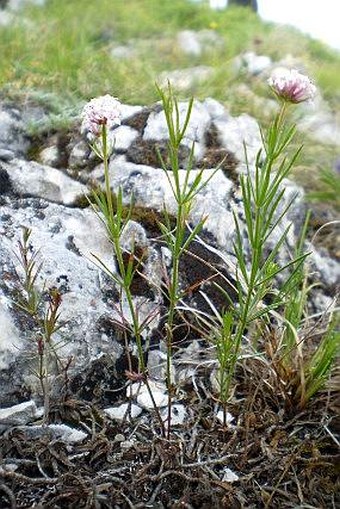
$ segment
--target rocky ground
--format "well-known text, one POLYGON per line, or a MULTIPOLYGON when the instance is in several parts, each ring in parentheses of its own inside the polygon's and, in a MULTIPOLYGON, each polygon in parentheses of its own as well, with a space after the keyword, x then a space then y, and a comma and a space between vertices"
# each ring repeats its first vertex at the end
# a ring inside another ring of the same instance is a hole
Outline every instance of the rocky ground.
MULTIPOLYGON (((146 389, 126 373, 136 368, 135 345, 123 324, 129 317, 114 282, 94 263, 97 255, 115 272, 115 259, 100 222, 86 198, 93 187, 103 184, 103 168, 79 133, 79 122, 65 131, 51 130, 33 136, 27 129, 32 120, 41 120, 49 113, 33 102, 14 104, 4 100, 0 106, 0 276, 0 358, 1 380, 0 409, 0 507, 80 508, 104 507, 126 508, 335 507, 338 452, 335 381, 305 409, 296 411, 266 364, 252 356, 239 367, 227 427, 223 427, 214 382, 215 362, 213 349, 186 314, 178 315, 175 339, 174 372, 176 383, 171 440, 162 439, 146 389), (39 323, 16 305, 23 290, 24 274, 18 256, 24 227, 31 229, 28 256, 36 254, 40 270, 35 283, 42 297, 42 307, 50 305, 52 288, 60 296, 61 325, 53 340, 58 344, 58 361, 52 378, 47 425, 42 425, 44 404, 37 375, 39 323)), ((157 149, 167 158, 165 121, 159 104, 146 108, 125 105, 122 125, 115 130, 116 145, 110 164, 112 192, 121 186, 126 204, 133 193, 136 204, 121 244, 128 254, 133 242, 143 254, 140 273, 132 285, 140 315, 149 322, 144 334, 147 364, 161 418, 166 418, 165 351, 162 315, 167 305, 160 290, 169 255, 161 240, 158 224, 164 203, 172 214, 176 210, 167 179, 159 166, 157 149)), ((216 267, 231 283, 235 275, 232 247, 234 236, 232 209, 243 219, 238 177, 245 169, 244 140, 251 165, 262 143, 257 122, 248 115, 233 117, 216 101, 209 99, 196 103, 180 153, 184 168, 191 143, 195 141, 195 165, 209 175, 222 160, 221 167, 200 195, 191 214, 192 225, 205 213, 209 216, 199 241, 194 242, 181 267, 181 286, 188 289, 185 305, 208 311, 202 292, 220 309, 224 303, 210 279, 216 279, 216 267)), ((334 253, 311 245, 311 270, 324 286, 315 292, 310 305, 311 312, 321 313, 333 302, 340 269, 334 253)), ((287 220, 295 224, 287 242, 294 247, 306 207, 303 190, 287 180, 285 201, 295 193, 297 198, 287 220)), ((288 250, 281 250, 282 262, 288 259, 288 250)), ((188 105, 180 103, 182 114, 188 105)), ((231 285, 226 290, 234 297, 231 285)))

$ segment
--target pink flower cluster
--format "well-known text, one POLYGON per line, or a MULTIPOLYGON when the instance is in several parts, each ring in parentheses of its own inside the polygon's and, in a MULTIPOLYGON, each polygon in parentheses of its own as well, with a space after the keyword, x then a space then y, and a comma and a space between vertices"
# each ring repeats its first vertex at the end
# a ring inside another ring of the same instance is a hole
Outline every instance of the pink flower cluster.
POLYGON ((293 103, 298 103, 313 99, 316 93, 316 88, 315 86, 308 77, 300 73, 294 69, 285 69, 284 68, 275 70, 272 76, 268 79, 268 83, 278 97, 286 101, 293 103))
POLYGON ((108 129, 121 124, 121 103, 115 98, 107 94, 93 99, 86 104, 82 112, 82 120, 81 129, 83 132, 87 132, 93 137, 99 137, 101 133, 101 126, 106 125, 108 129))

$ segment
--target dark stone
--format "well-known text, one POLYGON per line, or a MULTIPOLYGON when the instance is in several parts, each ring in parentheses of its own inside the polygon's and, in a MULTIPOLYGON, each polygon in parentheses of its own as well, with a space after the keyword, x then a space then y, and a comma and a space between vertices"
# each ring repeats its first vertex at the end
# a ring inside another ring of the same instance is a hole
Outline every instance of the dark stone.
MULTIPOLYGON (((237 293, 235 289, 235 280, 231 277, 219 256, 197 241, 193 241, 186 252, 182 256, 180 262, 180 284, 183 295, 182 299, 190 307, 211 315, 212 310, 201 292, 203 292, 214 305, 217 310, 221 313, 229 307, 231 302, 235 303, 237 299, 237 293), (223 288, 225 295, 219 288, 223 288)), ((172 337, 172 343, 174 347, 184 347, 201 337, 202 325, 197 319, 194 313, 190 311, 176 311, 172 337)), ((168 304, 167 288, 164 283, 163 293, 164 297, 164 312, 157 329, 153 330, 150 343, 155 348, 166 336, 166 312, 168 304)), ((210 246, 215 244, 213 236, 204 231, 201 236, 210 246)))
MULTIPOLYGON (((149 208, 140 206, 135 206, 132 211, 131 219, 139 223, 144 227, 147 232, 149 238, 155 238, 160 236, 162 232, 159 224, 161 223, 165 224, 166 220, 164 213, 160 212, 153 208, 149 208)), ((172 228, 175 226, 176 222, 175 216, 169 216, 171 227, 172 228)))
POLYGON ((123 393, 126 381, 124 377, 117 373, 115 363, 112 357, 108 355, 103 355, 90 363, 86 368, 71 379, 69 386, 70 391, 79 398, 92 403, 106 406, 111 404, 119 399, 123 393))
MULTIPOLYGON (((208 249, 201 243, 194 241, 190 245, 186 253, 183 254, 180 264, 181 283, 187 296, 183 298, 193 307, 205 312, 211 313, 211 309, 202 295, 200 291, 204 292, 213 303, 217 310, 221 312, 229 307, 230 302, 236 302, 237 297, 237 293, 235 289, 235 280, 231 277, 219 256, 208 249), (219 287, 223 288, 228 298, 222 293, 219 287)), ((208 244, 214 244, 211 239, 208 244)))
POLYGON ((132 128, 137 130, 141 135, 143 135, 150 113, 154 112, 157 113, 161 111, 162 107, 158 104, 151 107, 146 108, 122 121, 122 125, 126 125, 132 128))
POLYGON ((205 153, 203 158, 199 162, 196 166, 200 169, 220 168, 223 172, 226 177, 232 180, 238 184, 239 180, 239 176, 237 171, 237 167, 239 163, 234 154, 223 148, 208 148, 205 153))
POLYGON ((81 256, 81 253, 76 245, 74 241, 74 237, 75 236, 71 235, 69 236, 68 237, 67 242, 65 246, 66 248, 76 254, 76 255, 81 256))
MULTIPOLYGON (((171 167, 168 152, 168 145, 167 141, 144 140, 140 138, 132 143, 126 153, 127 160, 135 164, 145 165, 157 168, 162 167, 161 160, 162 159, 167 169, 171 170, 171 167)), ((179 159, 181 167, 185 167, 189 158, 190 150, 187 146, 181 145, 179 149, 179 159)))
POLYGON ((150 109, 143 109, 142 111, 130 117, 122 122, 122 125, 126 125, 134 129, 135 129, 142 135, 146 126, 148 118, 150 113, 150 109))
POLYGON ((12 189, 12 185, 7 170, 3 169, 0 165, 0 194, 8 194, 12 189))

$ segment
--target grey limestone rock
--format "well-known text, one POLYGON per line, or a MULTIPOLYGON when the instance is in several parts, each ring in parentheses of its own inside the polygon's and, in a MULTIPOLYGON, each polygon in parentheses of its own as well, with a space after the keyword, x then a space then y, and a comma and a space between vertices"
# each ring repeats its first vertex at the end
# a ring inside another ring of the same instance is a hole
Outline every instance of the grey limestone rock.
POLYGON ((338 147, 340 146, 340 140, 339 111, 332 111, 328 104, 319 94, 312 104, 306 104, 302 105, 300 117, 298 121, 299 128, 309 134, 314 139, 321 143, 328 145, 334 145, 338 147))
POLYGON ((131 44, 129 45, 121 45, 115 46, 111 49, 110 53, 113 58, 115 59, 122 60, 131 58, 136 56, 137 53, 135 48, 131 44))
POLYGON ((6 431, 6 429, 10 428, 14 426, 22 426, 34 421, 37 415, 37 408, 35 402, 32 400, 5 408, 0 408, 0 433, 6 431))
POLYGON ((212 67, 204 65, 196 65, 198 66, 171 71, 165 71, 160 74, 159 79, 159 84, 163 87, 167 86, 168 80, 175 89, 181 91, 185 91, 189 90, 196 84, 203 83, 209 79, 214 75, 214 70, 212 67))
MULTIPOLYGON (((0 126, 0 149, 10 151, 14 156, 0 165, 0 371, 2 382, 0 404, 8 406, 36 396, 39 388, 26 359, 36 357, 35 335, 37 326, 14 305, 15 299, 23 273, 16 256, 23 226, 32 229, 30 241, 32 252, 39 251, 37 259, 42 265, 36 284, 40 292, 56 287, 62 298, 61 318, 65 325, 56 333, 55 340, 63 345, 60 354, 64 359, 71 359, 70 369, 73 377, 82 372, 84 365, 110 372, 110 367, 99 368, 101 355, 111 355, 113 364, 121 358, 123 350, 115 324, 131 320, 126 300, 122 297, 117 307, 119 293, 115 285, 98 263, 99 258, 113 274, 116 268, 112 247, 106 236, 104 227, 92 208, 78 209, 76 197, 90 191, 85 182, 104 185, 103 165, 93 160, 86 165, 89 152, 86 141, 79 136, 69 140, 69 167, 65 171, 26 160, 26 155, 30 142, 27 132, 29 118, 43 117, 44 112, 35 108, 23 110, 1 105, 3 122, 0 126), (75 168, 81 182, 71 176, 75 168)), ((138 143, 140 152, 135 161, 143 162, 143 147, 166 147, 168 136, 164 114, 159 104, 152 108, 123 105, 123 124, 114 132, 116 145, 108 167, 113 194, 121 187, 125 205, 133 198, 136 206, 143 211, 151 211, 155 218, 145 222, 134 219, 126 227, 120 243, 127 253, 136 242, 149 254, 143 265, 143 278, 139 281, 135 296, 141 317, 153 316, 145 335, 158 326, 158 311, 163 299, 159 290, 169 256, 164 245, 157 244, 157 220, 165 205, 170 214, 176 214, 176 205, 169 182, 173 177, 169 168, 168 177, 159 166, 151 167, 146 156, 144 164, 129 161, 132 147, 138 143)), ((240 163, 233 179, 223 170, 206 165, 203 174, 208 182, 194 202, 190 215, 191 226, 206 216, 205 228, 200 241, 195 244, 196 253, 225 267, 232 278, 235 273, 235 259, 232 252, 235 235, 233 212, 239 217, 241 230, 244 235, 244 216, 237 178, 238 172, 245 171, 244 143, 251 171, 261 140, 258 125, 248 114, 233 118, 218 101, 211 99, 194 102, 192 114, 183 144, 187 149, 194 141, 197 166, 201 167, 209 151, 223 148, 235 154, 240 163)), ((288 246, 294 247, 304 213, 303 191, 287 179, 282 208, 295 193, 297 197, 289 213, 269 240, 268 251, 277 241, 278 236, 291 221, 293 225, 288 237, 288 246)), ((316 250, 312 258, 326 287, 328 283, 334 285, 339 275, 339 264, 316 250)), ((161 352, 150 355, 149 366, 156 381, 164 377, 161 352)), ((179 103, 179 109, 182 123, 186 113, 187 103, 179 103)), ((181 276, 183 284, 190 286, 193 282, 184 272, 181 276)), ((166 396, 163 387, 159 392, 159 406, 163 405, 166 396)), ((185 159, 179 174, 182 183, 186 176, 185 159)), ((289 260, 288 250, 282 248, 281 262, 289 260)), ((149 403, 145 394, 139 404, 147 409, 149 403)), ((91 370, 77 381, 92 377, 91 370)), ((194 179, 199 170, 194 168, 190 178, 194 179)), ((86 382, 87 390, 91 392, 91 383, 86 382)), ((199 305, 197 299, 190 304, 199 305)))
POLYGON ((81 442, 89 435, 82 431, 64 424, 49 424, 47 425, 21 426, 16 428, 24 433, 28 440, 33 439, 44 436, 49 437, 52 439, 58 439, 63 441, 69 444, 73 444, 81 442))
POLYGON ((138 405, 126 403, 124 403, 116 407, 110 407, 104 409, 104 413, 111 419, 120 422, 124 420, 129 421, 131 416, 132 420, 137 417, 142 413, 142 409, 138 405))
POLYGON ((46 165, 51 167, 55 167, 58 165, 58 161, 59 151, 57 146, 56 145, 52 145, 45 148, 40 152, 39 156, 40 162, 44 165, 46 165))
MULTIPOLYGON (((110 267, 114 270, 114 265, 111 249, 99 220, 91 209, 80 210, 68 208, 36 199, 7 200, 0 208, 1 241, 0 246, 0 299, 2 299, 0 333, 1 331, 0 352, 2 373, 1 380, 21 380, 35 390, 39 380, 32 378, 28 358, 36 358, 35 333, 27 318, 19 314, 14 304, 19 278, 23 276, 22 270, 14 254, 18 252, 18 243, 23 225, 32 229, 31 242, 32 250, 39 250, 37 262, 42 264, 36 283, 41 292, 52 287, 57 288, 62 295, 61 320, 66 323, 55 335, 55 342, 63 345, 59 352, 62 357, 75 359, 78 369, 85 360, 98 353, 107 350, 116 356, 119 349, 109 338, 103 338, 98 329, 98 321, 103 314, 112 312, 111 306, 106 303, 102 290, 102 273, 96 265, 92 254, 98 255, 110 267)), ((0 399, 6 400, 13 387, 10 382, 6 388, 3 384, 0 399)))
MULTIPOLYGON (((183 425, 188 416, 188 411, 186 407, 182 404, 173 404, 171 408, 171 425, 173 426, 183 425)), ((162 409, 161 414, 162 419, 165 424, 167 428, 168 409, 162 409)))
MULTIPOLYGON (((137 401, 138 405, 146 410, 153 410, 154 405, 148 390, 145 384, 133 384, 132 389, 137 401)), ((155 403, 158 408, 167 406, 168 399, 165 385, 161 383, 150 381, 149 384, 153 397, 155 403)), ((130 393, 128 388, 127 395, 131 394, 130 393)))
POLYGON ((0 370, 6 368, 15 356, 19 354, 22 343, 20 340, 20 332, 14 323, 13 318, 9 310, 10 300, 3 295, 0 295, 0 370))
POLYGON ((31 161, 26 161, 22 159, 14 159, 9 162, 2 165, 3 169, 5 169, 10 177, 13 191, 19 195, 41 198, 49 201, 66 205, 72 204, 78 196, 87 193, 87 187, 71 178, 61 171, 49 166, 44 165, 31 161))
POLYGON ((236 69, 239 71, 244 71, 250 74, 255 76, 260 74, 272 67, 272 62, 271 58, 265 55, 257 55, 255 52, 249 51, 237 57, 236 58, 234 64, 236 69))
MULTIPOLYGON (((195 154, 197 158, 203 157, 204 149, 205 133, 211 123, 211 119, 209 114, 202 103, 198 101, 194 101, 192 112, 185 135, 183 139, 182 143, 190 148, 194 142, 195 144, 195 154)), ((166 119, 163 111, 150 114, 144 131, 143 138, 146 140, 161 140, 168 139, 168 135, 166 119)), ((180 103, 179 106, 180 121, 183 125, 188 107, 188 103, 180 103)))
POLYGON ((20 156, 24 156, 29 148, 29 142, 25 132, 25 126, 20 111, 13 106, 0 103, 0 149, 10 151, 20 156))
POLYGON ((26 402, 22 403, 6 408, 0 408, 0 430, 3 430, 7 427, 24 425, 30 422, 35 419, 37 411, 35 401, 31 400, 26 402))
POLYGON ((223 46, 224 42, 223 38, 217 34, 214 30, 205 29, 200 31, 186 30, 180 31, 177 35, 177 43, 182 52, 189 55, 198 56, 202 55, 204 53, 223 46))
POLYGON ((219 139, 223 147, 234 153, 238 160, 245 164, 247 159, 250 165, 254 164, 258 152, 262 147, 261 137, 259 127, 255 119, 247 114, 243 114, 237 117, 232 117, 226 113, 213 120, 218 133, 219 139))

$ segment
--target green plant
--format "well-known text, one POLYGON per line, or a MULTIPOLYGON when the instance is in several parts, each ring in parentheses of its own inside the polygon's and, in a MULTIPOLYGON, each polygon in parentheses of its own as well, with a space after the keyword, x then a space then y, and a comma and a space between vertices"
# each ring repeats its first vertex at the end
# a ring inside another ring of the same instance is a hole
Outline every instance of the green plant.
POLYGON ((119 123, 118 105, 116 100, 107 96, 94 99, 85 107, 83 117, 83 128, 88 131, 94 140, 91 148, 104 163, 105 191, 94 191, 93 196, 109 238, 113 246, 118 266, 118 274, 114 273, 95 255, 97 262, 116 283, 127 301, 132 321, 132 331, 135 338, 138 352, 139 366, 143 381, 147 387, 161 426, 162 433, 169 438, 171 427, 171 411, 174 388, 171 376, 173 331, 177 304, 182 296, 179 283, 179 271, 180 259, 203 226, 204 218, 189 233, 187 227, 188 218, 196 196, 213 176, 213 172, 208 179, 203 180, 204 170, 194 170, 194 145, 192 146, 185 170, 181 172, 179 154, 180 146, 188 126, 194 100, 189 100, 187 112, 182 120, 178 104, 169 83, 166 93, 157 87, 162 103, 169 133, 168 152, 168 162, 164 161, 159 152, 159 158, 173 194, 177 208, 175 221, 165 208, 163 212, 164 223, 159 222, 159 227, 164 239, 172 254, 172 264, 168 281, 168 296, 169 305, 166 317, 166 333, 167 353, 166 382, 168 393, 168 408, 167 427, 162 421, 149 384, 147 369, 144 359, 142 335, 146 322, 140 323, 131 290, 133 279, 140 263, 140 259, 136 257, 133 248, 126 264, 120 242, 121 236, 133 213, 133 197, 131 197, 129 213, 123 205, 122 192, 119 188, 114 203, 111 190, 108 162, 112 148, 108 143, 108 130, 119 123))
POLYGON ((170 274, 168 280, 168 298, 169 304, 166 319, 167 367, 168 409, 167 428, 168 438, 171 427, 171 409, 174 390, 171 372, 173 341, 173 333, 176 308, 183 295, 180 286, 180 276, 179 271, 181 258, 188 249, 192 241, 199 233, 205 222, 204 216, 190 232, 187 227, 190 213, 197 195, 213 176, 213 172, 209 178, 203 178, 205 170, 194 170, 194 142, 192 145, 188 161, 184 170, 180 168, 179 150, 190 120, 193 103, 193 98, 189 101, 185 117, 181 118, 178 102, 169 83, 166 92, 156 86, 161 99, 169 135, 168 148, 169 165, 164 160, 159 152, 159 156, 163 170, 171 188, 177 206, 175 223, 173 227, 168 210, 164 209, 165 222, 159 225, 166 243, 171 252, 172 260, 170 274))
MULTIPOLYGON (((203 335, 213 337, 219 366, 217 378, 225 425, 227 421, 227 407, 236 366, 239 361, 242 341, 253 324, 259 324, 257 328, 269 330, 269 318, 278 308, 283 308, 283 334, 280 344, 280 365, 286 364, 286 372, 291 371, 298 361, 300 370, 299 389, 304 403, 320 387, 332 363, 335 353, 336 335, 328 332, 319 348, 304 364, 296 334, 304 318, 305 307, 310 288, 306 286, 305 258, 309 255, 303 251, 308 219, 303 229, 294 255, 283 266, 278 263, 280 250, 285 247, 291 224, 278 234, 275 244, 271 241, 271 252, 267 254, 268 242, 280 229, 295 198, 282 205, 285 192, 284 180, 290 173, 300 153, 300 147, 289 157, 284 155, 295 135, 296 126, 287 124, 287 112, 289 104, 305 101, 314 95, 315 88, 308 78, 294 71, 271 78, 270 83, 282 106, 266 132, 262 132, 264 154, 258 153, 254 170, 248 164, 248 172, 240 178, 244 210, 246 241, 243 234, 243 226, 235 213, 236 238, 234 248, 237 261, 235 290, 237 295, 237 303, 232 302, 225 288, 219 287, 226 298, 225 310, 219 313, 210 301, 214 317, 200 316, 201 323, 211 329, 203 335), (245 251, 250 253, 249 265, 245 259, 245 251), (277 286, 278 275, 283 282, 277 286), (308 385, 303 385, 308 377, 308 385)), ((189 217, 197 195, 213 176, 214 172, 205 180, 203 170, 194 169, 194 144, 185 168, 180 167, 179 150, 189 124, 193 103, 191 98, 184 116, 169 83, 166 92, 157 87, 162 103, 169 136, 167 162, 159 152, 161 165, 173 194, 177 211, 174 219, 165 207, 162 221, 158 221, 158 227, 172 255, 171 267, 168 273, 166 295, 168 306, 165 322, 167 352, 166 379, 168 394, 167 425, 162 420, 149 384, 145 361, 142 334, 148 320, 141 322, 132 296, 131 285, 143 258, 133 244, 127 260, 121 246, 121 236, 133 214, 133 196, 128 207, 123 206, 122 190, 118 189, 116 196, 112 195, 109 172, 109 158, 113 147, 112 130, 119 122, 119 102, 109 96, 93 99, 84 109, 82 126, 93 139, 92 149, 104 163, 105 189, 93 191, 96 212, 105 227, 116 257, 118 270, 115 274, 95 255, 98 264, 113 279, 120 289, 122 299, 126 299, 131 317, 131 326, 123 319, 124 324, 131 332, 136 340, 139 362, 139 373, 129 373, 130 378, 141 380, 146 384, 164 436, 170 438, 172 402, 175 390, 172 378, 173 338, 175 318, 184 294, 180 286, 180 260, 204 226, 204 217, 190 230, 189 217)))
POLYGON ((104 224, 108 238, 112 244, 118 268, 118 272, 113 272, 97 255, 93 255, 100 268, 104 270, 117 285, 120 291, 121 303, 125 298, 131 317, 131 325, 124 317, 123 310, 121 314, 125 328, 129 329, 135 339, 138 353, 139 373, 130 372, 125 374, 132 380, 142 381, 146 386, 160 425, 161 431, 165 437, 165 428, 156 403, 149 383, 146 363, 145 363, 142 333, 148 324, 148 320, 140 321, 138 310, 134 302, 131 286, 137 270, 141 262, 141 258, 135 255, 135 250, 133 245, 128 257, 127 262, 120 242, 123 233, 131 217, 133 206, 133 196, 131 196, 129 208, 123 205, 123 197, 121 188, 119 188, 114 199, 111 189, 109 170, 109 159, 113 148, 114 140, 109 141, 108 130, 113 128, 120 123, 120 105, 118 101, 110 96, 106 95, 92 100, 85 107, 83 111, 83 122, 82 127, 93 140, 91 147, 97 156, 103 161, 104 168, 105 190, 93 190, 93 202, 89 200, 100 221, 104 224))
MULTIPOLYGON (((260 322, 266 323, 273 310, 285 305, 285 316, 286 324, 283 342, 284 357, 286 362, 293 364, 300 356, 299 343, 296 339, 296 330, 301 324, 309 289, 306 285, 304 262, 309 253, 303 253, 303 244, 306 232, 306 223, 295 253, 291 260, 283 266, 279 266, 277 261, 280 250, 284 248, 291 224, 280 234, 269 255, 265 252, 269 238, 278 231, 278 227, 287 214, 295 198, 291 199, 282 210, 281 204, 285 191, 283 182, 290 172, 300 152, 300 148, 289 158, 283 155, 295 136, 296 127, 286 125, 286 116, 289 103, 297 103, 308 99, 314 94, 315 88, 308 79, 292 71, 290 74, 274 77, 269 81, 281 104, 280 110, 266 133, 262 134, 264 153, 263 161, 261 150, 258 154, 253 175, 248 164, 248 173, 240 178, 246 226, 246 244, 244 238, 241 224, 235 213, 236 239, 234 248, 237 261, 236 282, 238 297, 236 306, 229 302, 231 308, 219 317, 220 328, 215 329, 215 339, 219 369, 218 379, 225 424, 227 403, 245 332, 253 323, 260 322), (278 291, 274 289, 274 279, 281 275, 285 277, 278 291), (250 265, 245 262, 244 254, 248 248, 250 252, 250 265)), ((335 339, 333 333, 327 333, 319 348, 306 365, 300 357, 300 378, 301 401, 306 402, 306 398, 313 394, 328 372, 335 354, 335 339), (308 371, 308 388, 302 386, 308 371)))
POLYGON ((48 421, 50 402, 50 384, 52 357, 62 368, 62 363, 57 352, 57 346, 54 341, 54 335, 64 324, 60 319, 61 294, 54 286, 46 291, 44 286, 42 290, 38 289, 37 279, 43 265, 37 261, 39 251, 32 251, 30 242, 31 230, 24 226, 22 236, 18 244, 19 252, 16 256, 23 271, 23 278, 17 273, 19 285, 19 290, 15 297, 14 302, 17 307, 32 317, 36 324, 37 328, 35 332, 36 351, 33 355, 38 357, 38 367, 33 369, 34 375, 38 378, 42 391, 44 402, 44 422, 48 421))

